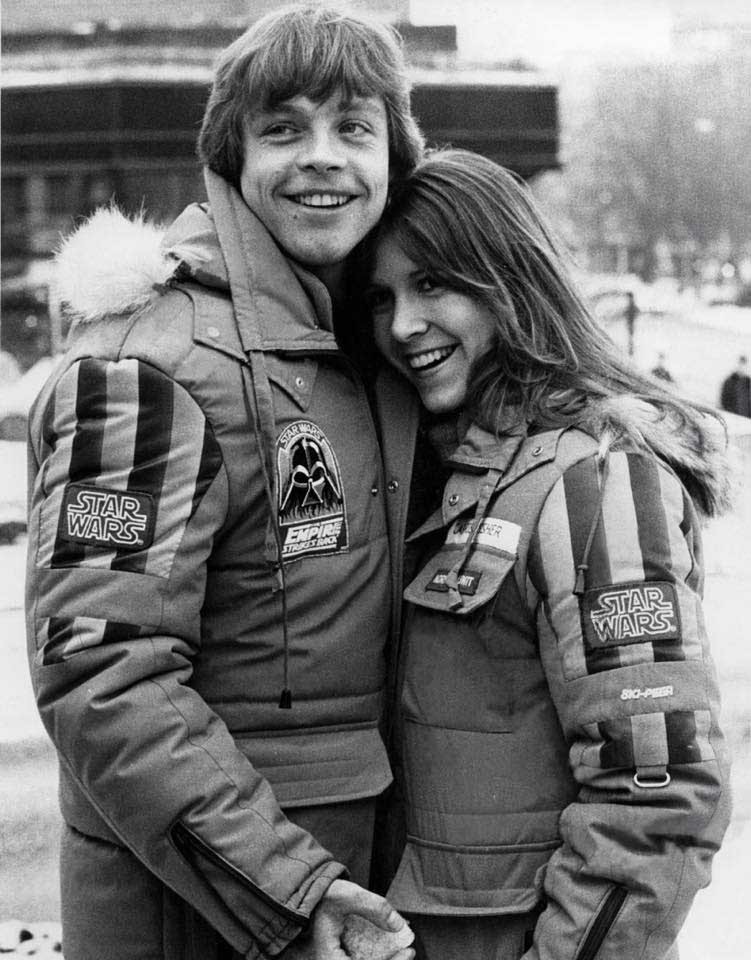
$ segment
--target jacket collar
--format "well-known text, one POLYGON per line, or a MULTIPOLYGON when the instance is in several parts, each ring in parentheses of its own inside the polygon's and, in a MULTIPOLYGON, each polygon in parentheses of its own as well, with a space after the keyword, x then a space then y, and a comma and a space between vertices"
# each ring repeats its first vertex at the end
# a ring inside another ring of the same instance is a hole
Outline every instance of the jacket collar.
POLYGON ((563 428, 528 436, 523 426, 499 437, 472 422, 460 444, 447 461, 454 469, 445 487, 441 506, 408 539, 415 539, 435 530, 449 525, 462 514, 475 507, 488 492, 488 484, 495 490, 500 490, 514 483, 521 477, 555 458, 563 428))
MULTIPOLYGON (((237 334, 243 352, 300 352, 331 351, 337 349, 333 329, 330 298, 323 284, 302 268, 287 260, 264 226, 251 211, 237 191, 221 177, 207 170, 205 175, 210 208, 192 205, 175 222, 165 237, 163 247, 180 260, 178 276, 231 295, 237 334)), ((200 311, 196 318, 196 339, 221 350, 233 342, 231 330, 220 328, 215 310, 200 311)), ((231 325, 231 318, 224 317, 224 326, 231 325)))

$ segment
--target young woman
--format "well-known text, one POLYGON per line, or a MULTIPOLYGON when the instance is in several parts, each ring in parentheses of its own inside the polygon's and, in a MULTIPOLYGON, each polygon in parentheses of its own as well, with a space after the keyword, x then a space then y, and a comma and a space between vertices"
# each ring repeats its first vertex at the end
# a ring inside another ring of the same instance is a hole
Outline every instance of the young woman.
POLYGON ((523 186, 490 160, 462 151, 441 151, 429 156, 395 192, 376 238, 367 296, 377 346, 390 363, 379 384, 396 571, 405 570, 404 613, 395 683, 399 697, 394 740, 406 798, 407 841, 388 895, 395 907, 410 917, 422 960, 605 960, 674 958, 676 937, 697 890, 709 882, 710 862, 729 820, 729 793, 723 740, 717 725, 718 693, 701 612, 702 568, 700 521, 725 505, 725 436, 717 419, 631 369, 589 315, 568 279, 548 229, 523 186))

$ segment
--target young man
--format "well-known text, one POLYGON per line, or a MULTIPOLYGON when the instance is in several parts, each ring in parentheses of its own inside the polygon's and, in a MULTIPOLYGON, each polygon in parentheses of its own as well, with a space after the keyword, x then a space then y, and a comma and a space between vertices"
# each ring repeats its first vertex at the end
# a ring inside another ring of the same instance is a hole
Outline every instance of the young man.
POLYGON ((356 912, 393 931, 403 925, 386 901, 360 887, 368 878, 375 800, 391 779, 379 731, 389 592, 383 480, 370 410, 356 366, 339 350, 333 325, 349 322, 342 312, 346 258, 382 215, 390 180, 412 168, 421 151, 399 47, 389 29, 318 7, 298 7, 267 16, 231 45, 220 59, 199 142, 210 204, 190 206, 164 236, 144 223, 103 210, 68 241, 60 257, 62 295, 78 318, 67 357, 43 392, 31 417, 31 464, 28 630, 32 676, 41 715, 61 757, 63 937, 66 960, 122 958, 339 957, 344 918, 356 912))

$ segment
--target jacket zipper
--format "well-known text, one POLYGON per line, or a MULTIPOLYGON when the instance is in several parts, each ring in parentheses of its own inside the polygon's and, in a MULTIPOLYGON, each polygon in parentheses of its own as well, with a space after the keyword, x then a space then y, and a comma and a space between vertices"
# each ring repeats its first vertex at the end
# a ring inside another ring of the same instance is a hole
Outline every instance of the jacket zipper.
POLYGON ((299 925, 306 926, 309 922, 309 917, 305 914, 288 907, 278 901, 254 883, 241 871, 214 850, 192 831, 179 822, 174 825, 172 832, 178 848, 194 846, 210 861, 225 871, 248 888, 262 901, 272 908, 275 912, 299 925))
POLYGON ((594 960, 605 938, 623 905, 628 893, 626 888, 616 885, 608 894, 602 905, 576 955, 575 960, 594 960))

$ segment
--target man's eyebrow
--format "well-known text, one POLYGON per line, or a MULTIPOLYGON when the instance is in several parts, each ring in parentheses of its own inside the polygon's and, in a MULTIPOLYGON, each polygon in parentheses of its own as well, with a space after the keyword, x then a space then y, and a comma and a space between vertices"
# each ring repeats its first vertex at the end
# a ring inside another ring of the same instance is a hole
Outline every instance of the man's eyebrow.
POLYGON ((381 115, 381 109, 382 103, 381 99, 375 96, 353 96, 355 97, 343 98, 339 103, 339 109, 345 111, 354 110, 381 115))

